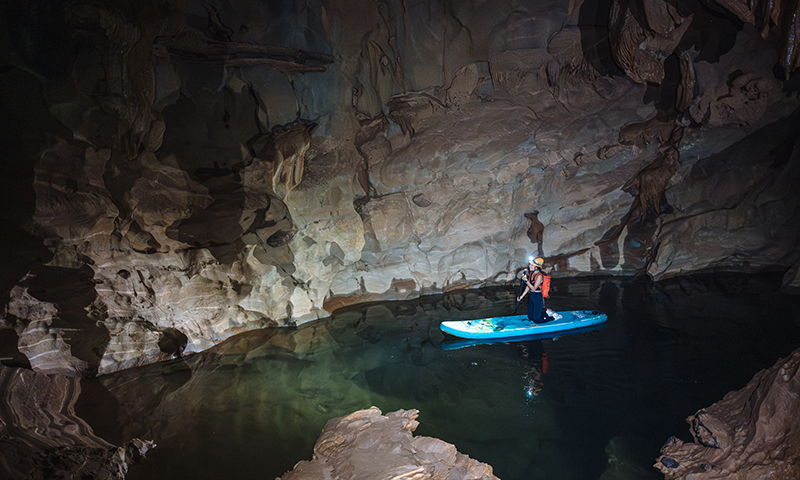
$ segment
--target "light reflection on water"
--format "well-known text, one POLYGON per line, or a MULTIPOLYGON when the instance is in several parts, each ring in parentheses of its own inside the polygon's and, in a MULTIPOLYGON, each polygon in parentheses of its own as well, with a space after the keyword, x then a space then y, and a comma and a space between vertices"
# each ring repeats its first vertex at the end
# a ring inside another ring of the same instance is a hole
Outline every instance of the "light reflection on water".
POLYGON ((84 392, 76 408, 101 437, 118 444, 132 437, 154 439, 158 445, 142 463, 130 468, 128 479, 221 478, 274 479, 299 461, 311 459, 313 446, 327 420, 375 405, 385 413, 399 409, 419 409, 420 426, 415 434, 434 436, 456 445, 459 451, 493 466, 500 479, 599 479, 627 478, 661 479, 652 465, 660 447, 671 434, 689 440, 683 418, 721 399, 727 391, 742 388, 754 374, 800 346, 800 300, 772 293, 775 278, 733 277, 709 277, 655 284, 634 280, 608 279, 555 281, 548 306, 556 310, 601 309, 610 316, 606 328, 552 339, 447 349, 453 338, 445 338, 437 326, 444 320, 478 318, 507 314, 514 308, 514 288, 467 292, 353 309, 295 329, 274 329, 241 334, 210 351, 168 363, 148 366, 84 381, 84 392))

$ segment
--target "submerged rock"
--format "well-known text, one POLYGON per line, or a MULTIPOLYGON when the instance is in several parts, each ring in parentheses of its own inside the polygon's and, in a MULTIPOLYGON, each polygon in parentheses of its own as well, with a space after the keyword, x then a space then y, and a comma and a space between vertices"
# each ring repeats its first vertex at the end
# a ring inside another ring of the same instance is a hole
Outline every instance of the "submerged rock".
POLYGON ((646 442, 634 435, 626 434, 628 435, 621 435, 611 438, 605 448, 608 461, 606 468, 598 480, 642 480, 658 478, 658 474, 651 470, 647 470, 646 463, 639 461, 641 456, 637 454, 642 453, 642 445, 646 445, 646 442))
POLYGON ((314 458, 310 461, 300 461, 293 470, 282 476, 278 480, 315 480, 329 478, 366 479, 372 480, 407 479, 421 480, 434 479, 463 479, 488 480, 497 479, 491 467, 458 452, 455 446, 433 437, 413 437, 412 433, 420 423, 416 421, 418 410, 401 410, 383 415, 376 406, 346 416, 332 419, 328 422, 314 448, 314 458))
POLYGON ((666 479, 685 479, 700 480, 724 478, 728 480, 785 479, 800 478, 800 425, 796 413, 800 408, 800 349, 787 358, 779 360, 772 368, 760 371, 742 390, 728 393, 720 402, 698 412, 687 419, 695 443, 688 444, 672 436, 663 447, 655 465, 664 474, 666 479))

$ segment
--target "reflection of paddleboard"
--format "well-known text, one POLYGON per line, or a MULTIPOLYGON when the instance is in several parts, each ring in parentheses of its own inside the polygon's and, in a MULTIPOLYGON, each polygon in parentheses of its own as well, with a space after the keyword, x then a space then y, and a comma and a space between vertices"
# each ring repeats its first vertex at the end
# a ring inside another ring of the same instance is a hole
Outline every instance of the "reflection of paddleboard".
POLYGON ((557 338, 563 336, 592 331, 598 330, 604 328, 605 324, 592 325, 592 326, 569 330, 565 330, 554 332, 544 333, 536 335, 529 335, 513 337, 499 338, 467 339, 461 339, 447 342, 440 345, 443 350, 453 350, 472 346, 503 343, 528 341, 540 339, 557 338))
POLYGON ((579 329, 604 323, 607 319, 607 315, 599 311, 580 310, 574 311, 559 312, 561 318, 540 324, 534 324, 528 320, 526 315, 519 315, 504 317, 496 317, 465 321, 450 321, 442 322, 440 327, 442 331, 458 337, 472 339, 507 339, 551 333, 579 329))

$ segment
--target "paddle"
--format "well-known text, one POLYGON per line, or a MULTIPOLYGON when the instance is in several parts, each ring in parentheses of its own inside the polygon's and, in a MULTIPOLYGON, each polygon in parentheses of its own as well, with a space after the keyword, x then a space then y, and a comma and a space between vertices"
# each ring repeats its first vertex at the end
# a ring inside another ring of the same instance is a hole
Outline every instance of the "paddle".
POLYGON ((523 277, 520 281, 520 287, 519 292, 517 296, 518 299, 514 310, 515 315, 520 302, 519 298, 521 295, 523 291, 525 286, 525 281, 523 277))

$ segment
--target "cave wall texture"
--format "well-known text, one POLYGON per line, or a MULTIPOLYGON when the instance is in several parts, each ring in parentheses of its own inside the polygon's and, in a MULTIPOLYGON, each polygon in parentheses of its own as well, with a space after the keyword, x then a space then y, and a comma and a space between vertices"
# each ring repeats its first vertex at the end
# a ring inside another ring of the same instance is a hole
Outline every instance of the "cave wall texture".
POLYGON ((351 304, 512 282, 530 253, 541 253, 555 276, 648 274, 654 279, 719 270, 785 272, 784 291, 800 291, 800 211, 794 187, 800 178, 797 58, 797 2, 577 0, 493 1, 348 1, 74 1, 14 0, 3 3, 0 38, 2 96, 3 304, 0 333, 4 364, 28 366, 39 372, 73 375, 100 374, 205 349, 241 331, 307 322, 351 304))

